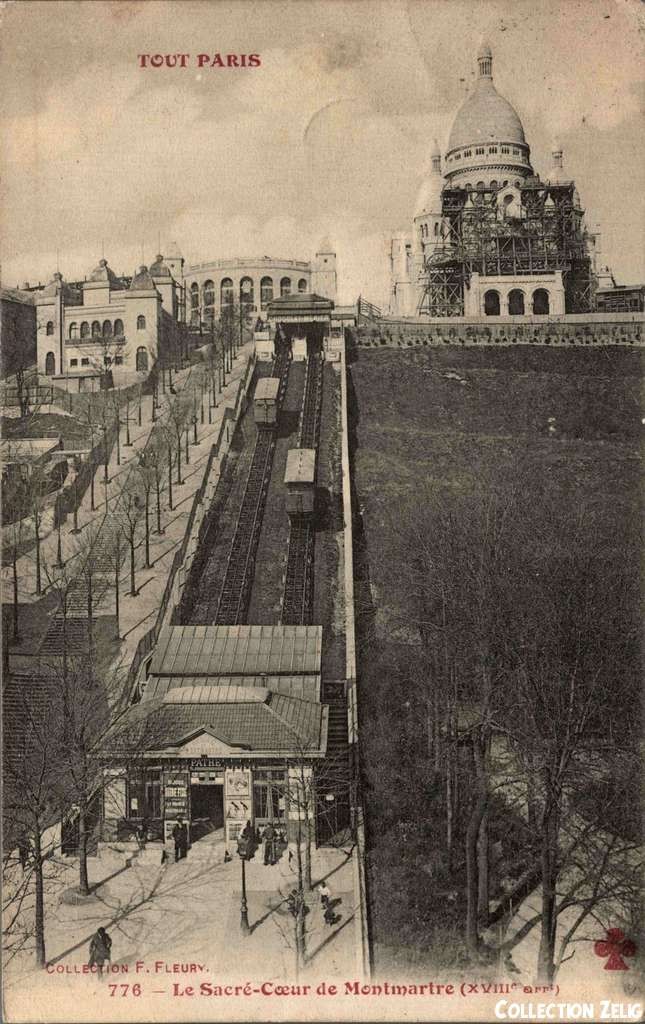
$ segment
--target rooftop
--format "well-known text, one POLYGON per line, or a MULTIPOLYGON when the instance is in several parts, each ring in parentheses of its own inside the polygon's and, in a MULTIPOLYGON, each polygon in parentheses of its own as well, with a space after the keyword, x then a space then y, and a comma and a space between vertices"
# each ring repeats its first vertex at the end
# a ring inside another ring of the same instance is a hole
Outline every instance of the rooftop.
POLYGON ((276 377, 264 377, 257 381, 254 394, 254 399, 267 400, 276 400, 280 386, 280 378, 276 377))
POLYGON ((313 757, 324 754, 327 741, 327 708, 315 703, 270 692, 265 689, 252 688, 237 701, 232 691, 219 694, 219 687, 207 686, 169 692, 164 698, 143 702, 130 708, 107 734, 104 744, 108 753, 165 751, 169 753, 204 734, 218 740, 228 748, 221 752, 228 754, 297 755, 305 752, 313 757))
POLYGON ((315 460, 316 454, 315 449, 295 448, 290 450, 287 455, 287 461, 284 479, 284 484, 297 483, 313 483, 315 478, 315 460))
POLYGON ((285 674, 291 676, 306 673, 320 674, 321 668, 322 627, 289 625, 189 625, 168 627, 161 632, 151 663, 150 675, 228 676, 232 675, 285 674))
POLYGON ((199 688, 212 688, 215 678, 218 690, 222 693, 235 690, 262 688, 271 692, 308 701, 318 702, 320 698, 320 674, 296 675, 254 674, 256 675, 200 676, 183 675, 159 676, 152 676, 147 679, 143 700, 147 701, 163 697, 171 690, 185 690, 199 688))

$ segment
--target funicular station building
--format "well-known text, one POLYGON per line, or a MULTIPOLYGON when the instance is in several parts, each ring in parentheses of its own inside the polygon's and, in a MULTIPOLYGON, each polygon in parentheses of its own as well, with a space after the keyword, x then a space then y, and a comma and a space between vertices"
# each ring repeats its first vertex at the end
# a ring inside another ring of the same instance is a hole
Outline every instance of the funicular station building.
POLYGON ((179 816, 189 823, 191 844, 204 839, 231 851, 247 820, 257 829, 271 822, 289 842, 300 839, 304 822, 319 843, 341 836, 348 825, 349 792, 346 685, 344 673, 344 632, 325 609, 337 608, 343 589, 335 579, 316 570, 333 556, 342 572, 342 530, 334 532, 317 520, 316 495, 322 481, 330 491, 342 492, 340 466, 329 469, 328 453, 337 447, 336 402, 327 394, 339 386, 332 331, 333 301, 302 292, 269 304, 270 327, 257 335, 256 366, 248 394, 249 402, 232 441, 236 454, 225 467, 200 536, 198 552, 170 625, 163 628, 131 704, 106 735, 101 839, 110 843, 131 841, 143 821, 153 840, 167 841, 179 816))

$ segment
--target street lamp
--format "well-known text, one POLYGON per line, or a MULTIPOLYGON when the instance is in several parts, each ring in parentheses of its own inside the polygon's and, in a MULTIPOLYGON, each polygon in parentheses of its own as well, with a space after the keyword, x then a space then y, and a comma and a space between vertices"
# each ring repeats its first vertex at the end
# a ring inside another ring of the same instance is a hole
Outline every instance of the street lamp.
POLYGON ((250 934, 251 930, 248 918, 248 908, 246 890, 246 879, 245 870, 246 862, 254 857, 257 847, 257 842, 252 828, 249 821, 237 840, 238 848, 238 854, 241 860, 242 872, 242 882, 240 924, 242 933, 246 935, 250 934))

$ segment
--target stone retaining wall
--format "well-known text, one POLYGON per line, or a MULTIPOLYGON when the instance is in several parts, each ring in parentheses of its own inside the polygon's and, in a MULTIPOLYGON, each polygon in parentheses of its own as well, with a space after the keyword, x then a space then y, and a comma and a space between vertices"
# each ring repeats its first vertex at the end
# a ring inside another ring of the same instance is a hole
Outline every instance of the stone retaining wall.
POLYGON ((519 345, 624 346, 643 345, 645 341, 643 329, 645 318, 643 314, 623 315, 598 314, 586 317, 522 318, 516 321, 489 319, 460 318, 423 321, 378 320, 349 330, 349 342, 361 347, 409 347, 451 345, 519 345))

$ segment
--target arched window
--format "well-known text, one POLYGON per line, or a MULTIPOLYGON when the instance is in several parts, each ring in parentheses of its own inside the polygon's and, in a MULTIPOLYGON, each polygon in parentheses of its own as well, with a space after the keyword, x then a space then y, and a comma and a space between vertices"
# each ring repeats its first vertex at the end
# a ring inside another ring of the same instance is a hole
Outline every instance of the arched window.
POLYGON ((439 223, 435 221, 434 226, 434 233, 435 237, 438 237, 439 233, 439 223))
POLYGON ((476 188, 479 189, 484 189, 485 187, 485 182, 482 180, 476 182, 476 188))
POLYGON ((55 357, 54 353, 50 351, 46 354, 45 365, 45 374, 52 377, 55 373, 55 357))
POLYGON ((240 282, 240 305, 251 306, 254 304, 254 283, 252 278, 248 277, 243 277, 240 282))
POLYGON ((148 372, 148 350, 143 346, 138 346, 136 353, 136 371, 141 372, 148 372))
POLYGON ((90 326, 88 322, 82 322, 80 326, 80 335, 81 339, 84 339, 90 336, 90 326))
POLYGON ((547 315, 550 311, 549 292, 545 289, 540 288, 535 290, 533 293, 532 302, 532 311, 534 315, 547 315))
POLYGON ((101 325, 99 321, 93 321, 91 327, 91 333, 92 337, 96 338, 101 337, 101 325))
POLYGON ((137 316, 137 320, 136 324, 137 330, 144 330, 146 327, 146 319, 144 315, 141 314, 137 316))
POLYGON ((102 334, 104 338, 111 337, 113 333, 112 325, 111 321, 107 320, 103 322, 102 329, 102 334))
POLYGON ((69 324, 69 337, 70 339, 78 337, 78 325, 75 321, 69 324))
POLYGON ((214 307, 215 303, 215 286, 213 280, 207 280, 203 286, 203 302, 205 307, 214 307))
POLYGON ((283 277, 280 282, 280 294, 282 297, 291 295, 291 279, 287 277, 283 277))
POLYGON ((114 336, 123 336, 124 332, 124 327, 122 319, 116 319, 114 323, 114 336))
POLYGON ((54 325, 53 321, 48 321, 46 325, 46 336, 50 336, 54 334, 54 325))
POLYGON ((307 283, 306 279, 302 278, 298 281, 298 293, 307 293, 307 283))
POLYGON ((190 321, 193 326, 199 324, 199 286, 197 282, 193 282, 190 287, 190 321))
POLYGON ((508 311, 509 315, 524 315, 525 311, 524 296, 523 292, 518 289, 514 289, 509 292, 508 299, 508 311))
POLYGON ((498 292, 494 290, 487 290, 484 296, 484 311, 486 316, 500 316, 500 297, 498 292))
POLYGON ((490 187, 493 189, 497 189, 498 188, 498 184, 497 180, 493 179, 490 183, 490 187))
POLYGON ((469 182, 468 182, 463 186, 465 190, 469 190, 472 188, 472 184, 469 182))
POLYGON ((233 280, 227 277, 222 279, 220 286, 220 303, 222 307, 233 304, 234 302, 234 295, 233 280))
POLYGON ((504 187, 508 186, 508 180, 504 180, 502 184, 502 187, 504 187))
POLYGON ((269 277, 262 277, 260 284, 260 289, 261 307, 265 308, 267 304, 273 300, 273 280, 269 277))

